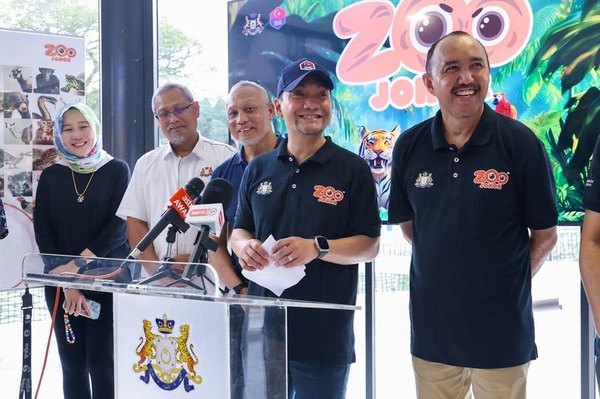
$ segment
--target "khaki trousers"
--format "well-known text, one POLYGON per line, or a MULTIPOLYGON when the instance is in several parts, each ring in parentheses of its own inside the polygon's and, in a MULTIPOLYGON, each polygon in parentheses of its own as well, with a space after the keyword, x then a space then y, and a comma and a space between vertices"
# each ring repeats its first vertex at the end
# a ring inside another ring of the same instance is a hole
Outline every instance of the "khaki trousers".
POLYGON ((416 383, 417 399, 526 399, 526 384, 529 362, 515 367, 492 369, 482 369, 458 367, 427 361, 413 356, 412 359, 416 383))

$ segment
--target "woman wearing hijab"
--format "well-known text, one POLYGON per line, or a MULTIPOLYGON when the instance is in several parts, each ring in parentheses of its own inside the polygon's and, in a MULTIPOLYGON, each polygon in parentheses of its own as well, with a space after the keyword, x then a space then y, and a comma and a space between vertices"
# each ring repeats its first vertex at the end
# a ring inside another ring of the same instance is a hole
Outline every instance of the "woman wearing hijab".
MULTIPOLYGON (((125 221, 115 215, 128 183, 130 175, 129 167, 124 161, 114 158, 102 149, 102 133, 100 124, 92 109, 82 103, 67 105, 60 110, 56 118, 54 130, 54 145, 62 157, 58 163, 47 168, 42 172, 36 194, 36 205, 34 209, 34 227, 37 244, 41 253, 110 258, 125 258, 130 250, 127 242, 125 221)), ((112 294, 70 289, 61 291, 54 330, 57 340, 63 375, 63 390, 65 399, 114 398, 113 327, 112 294), (90 311, 85 299, 91 299, 101 305, 99 318, 95 320, 80 316, 81 312, 90 311)), ((76 272, 85 265, 81 258, 62 264, 46 264, 46 273, 55 274, 66 272, 76 272)), ((57 287, 45 287, 46 301, 51 314, 54 307, 57 287)))

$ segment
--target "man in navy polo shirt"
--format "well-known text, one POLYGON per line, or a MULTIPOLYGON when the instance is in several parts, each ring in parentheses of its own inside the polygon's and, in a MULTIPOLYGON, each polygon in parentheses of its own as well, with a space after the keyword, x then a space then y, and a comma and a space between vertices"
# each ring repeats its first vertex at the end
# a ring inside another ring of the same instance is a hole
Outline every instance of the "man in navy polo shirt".
MULTIPOLYGON (((585 210, 585 214, 581 236, 579 261, 582 280, 592 313, 597 332, 600 327, 600 141, 597 141, 595 149, 592 158, 592 162, 584 193, 583 202, 583 206, 585 210)), ((600 354, 600 340, 597 334, 594 343, 594 350, 596 358, 596 366, 595 364, 597 382, 600 381, 600 362, 598 357, 600 354)))
POLYGON ((223 178, 229 181, 234 187, 234 195, 225 213, 228 229, 223 229, 223 233, 219 240, 219 251, 215 253, 209 253, 211 262, 218 272, 220 280, 225 283, 229 290, 233 290, 237 293, 245 293, 248 281, 241 274, 241 269, 234 253, 231 258, 227 250, 227 235, 231 233, 236 209, 238 204, 238 193, 244 171, 250 162, 259 155, 272 150, 284 140, 273 132, 272 121, 275 115, 275 108, 263 86, 248 80, 236 83, 230 90, 226 104, 229 130, 237 143, 241 145, 239 152, 228 159, 216 168, 212 175, 212 179, 223 178))
POLYGON ((428 53, 423 81, 428 91, 439 99, 440 110, 434 117, 415 126, 400 136, 394 147, 389 215, 389 223, 400 223, 403 234, 412 245, 413 250, 410 275, 411 348, 418 398, 463 398, 472 390, 476 399, 525 398, 528 363, 537 357, 531 297, 531 278, 540 268, 556 242, 557 209, 555 203, 555 187, 547 154, 538 138, 522 123, 496 113, 484 103, 490 82, 490 71, 487 53, 480 42, 464 32, 452 32, 432 45, 428 53))
MULTIPOLYGON (((216 168, 212 175, 212 179, 223 178, 229 181, 234 189, 234 194, 228 207, 225 211, 226 225, 217 241, 219 245, 216 253, 209 252, 210 263, 217 271, 220 279, 226 286, 228 290, 237 294, 245 295, 247 291, 248 281, 241 273, 242 269, 235 254, 229 254, 227 242, 232 230, 234 217, 238 202, 237 198, 243 173, 250 162, 259 155, 274 149, 284 139, 273 132, 272 123, 275 113, 274 105, 269 99, 268 93, 262 86, 254 82, 245 80, 237 83, 230 89, 226 104, 227 119, 230 132, 237 143, 241 145, 239 152, 228 159, 216 168)), ((243 398, 243 389, 245 384, 241 362, 242 355, 240 347, 244 313, 240 306, 232 306, 230 307, 231 355, 231 399, 243 398)))
MULTIPOLYGON (((375 186, 368 166, 360 157, 338 146, 322 134, 331 119, 331 91, 334 85, 327 71, 310 60, 304 59, 296 61, 285 67, 279 80, 275 105, 277 114, 283 118, 287 129, 287 138, 273 151, 256 158, 247 168, 242 181, 232 237, 232 247, 244 269, 252 271, 266 267, 271 262, 280 267, 306 266, 306 274, 300 282, 284 291, 281 298, 354 305, 357 293, 358 263, 373 260, 378 253, 380 229, 375 186), (270 254, 262 244, 271 234, 277 241, 270 254)), ((289 398, 304 399, 344 399, 350 364, 355 361, 352 311, 289 308, 287 316, 288 325, 288 376, 289 398)), ((275 296, 268 289, 251 282, 248 295, 275 296)))

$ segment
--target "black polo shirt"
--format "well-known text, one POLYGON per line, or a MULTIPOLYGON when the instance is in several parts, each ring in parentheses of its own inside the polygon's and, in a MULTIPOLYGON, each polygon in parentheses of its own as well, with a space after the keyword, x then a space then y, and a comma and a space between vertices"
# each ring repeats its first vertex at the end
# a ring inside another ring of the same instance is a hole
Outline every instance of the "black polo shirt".
MULTIPOLYGON (((287 138, 275 150, 255 158, 246 169, 241 185, 234 227, 250 231, 258 240, 263 241, 272 234, 276 240, 292 236, 308 238, 321 235, 329 239, 335 239, 358 235, 377 237, 381 234, 375 186, 368 165, 357 155, 336 145, 328 137, 325 144, 309 159, 299 165, 287 151, 287 138)), ((288 356, 290 360, 328 364, 348 364, 354 361, 353 312, 311 309, 288 308, 288 356)), ((314 260, 306 265, 306 276, 296 285, 284 291, 281 297, 301 300, 355 305, 357 292, 358 265, 339 265, 320 260, 314 260)), ((274 296, 270 291, 251 282, 248 295, 274 296)))
POLYGON ((600 141, 597 141, 592 158, 592 161, 583 197, 583 205, 584 209, 588 209, 598 213, 600 213, 600 141))
POLYGON ((521 122, 497 114, 486 105, 482 117, 471 138, 460 150, 447 143, 443 135, 441 113, 403 133, 394 146, 389 221, 395 223, 413 220, 413 251, 410 275, 410 287, 413 355, 431 361, 464 367, 483 368, 509 367, 525 363, 537 357, 531 299, 531 273, 528 229, 544 229, 557 225, 554 179, 546 152, 538 138, 521 122))

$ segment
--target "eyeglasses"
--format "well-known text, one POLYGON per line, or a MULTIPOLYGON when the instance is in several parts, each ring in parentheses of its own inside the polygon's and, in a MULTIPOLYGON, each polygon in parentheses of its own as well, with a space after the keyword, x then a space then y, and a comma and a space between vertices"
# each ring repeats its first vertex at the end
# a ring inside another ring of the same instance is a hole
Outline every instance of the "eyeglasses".
POLYGON ((169 119, 173 114, 177 117, 181 117, 194 103, 195 102, 190 102, 187 106, 183 107, 176 108, 172 111, 167 111, 159 113, 161 114, 156 114, 154 115, 157 120, 161 121, 165 121, 169 119))

